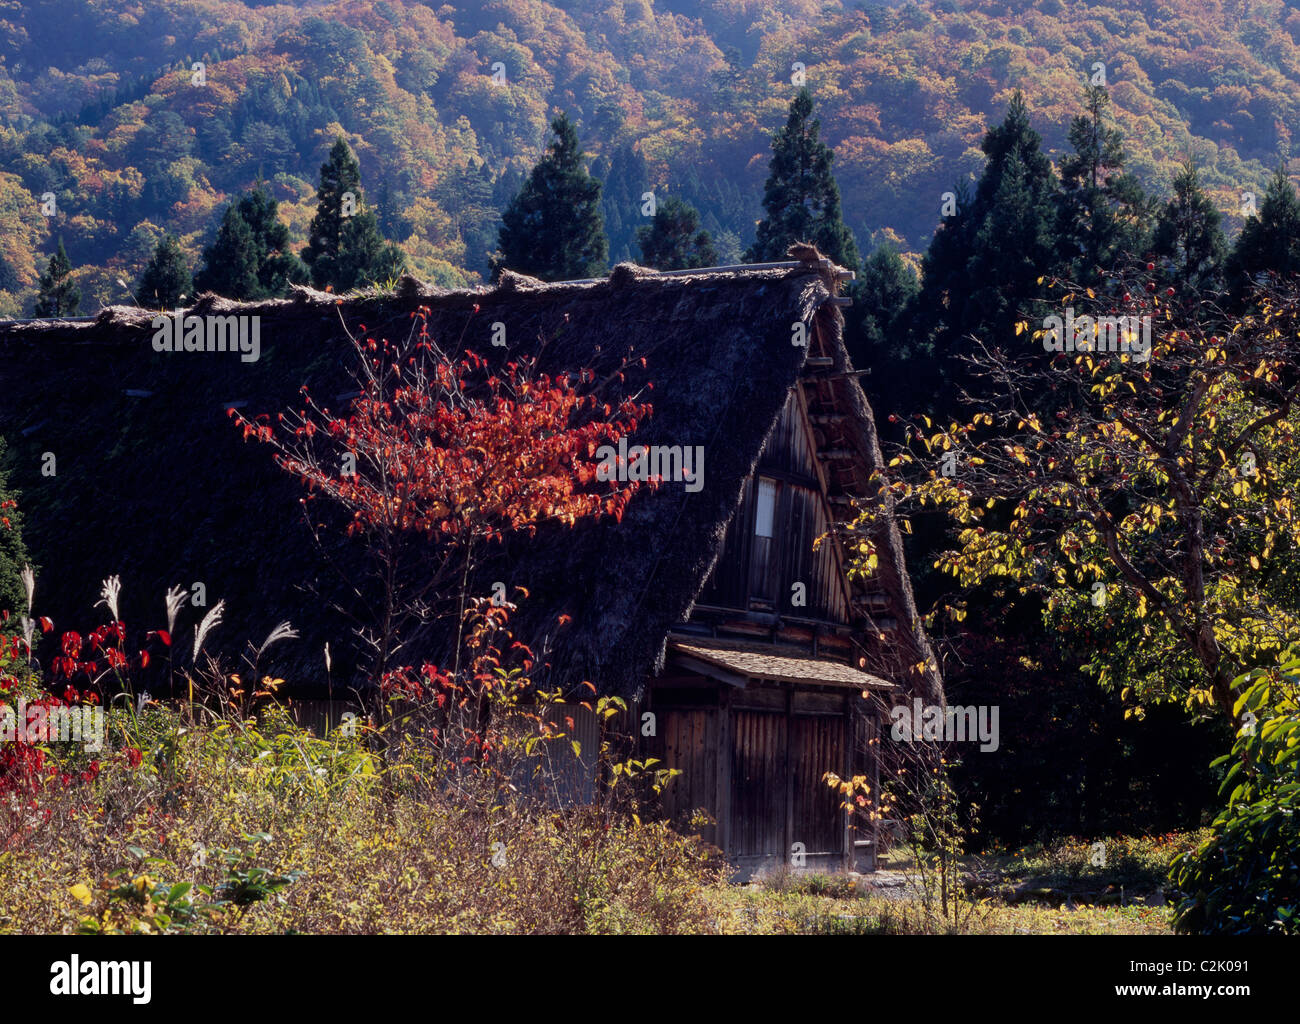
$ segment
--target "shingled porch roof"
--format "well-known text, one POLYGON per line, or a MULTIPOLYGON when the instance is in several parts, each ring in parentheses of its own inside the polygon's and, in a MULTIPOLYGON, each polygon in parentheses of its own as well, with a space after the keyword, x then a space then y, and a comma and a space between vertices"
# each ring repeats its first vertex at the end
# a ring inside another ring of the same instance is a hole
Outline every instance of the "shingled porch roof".
POLYGON ((863 690, 892 690, 898 688, 893 683, 849 665, 787 652, 765 645, 711 641, 702 639, 690 641, 671 639, 668 647, 684 664, 703 663, 705 674, 715 669, 724 681, 739 685, 746 679, 817 684, 863 690))

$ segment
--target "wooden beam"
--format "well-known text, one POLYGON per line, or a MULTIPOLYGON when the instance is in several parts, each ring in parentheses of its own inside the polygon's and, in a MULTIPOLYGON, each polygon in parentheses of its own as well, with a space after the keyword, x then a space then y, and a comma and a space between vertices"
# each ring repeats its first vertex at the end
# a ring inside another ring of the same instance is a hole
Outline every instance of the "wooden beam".
POLYGON ((838 379, 856 377, 870 374, 873 371, 869 368, 847 371, 830 373, 804 374, 804 379, 811 379, 818 383, 828 383, 838 379))
POLYGON ((673 656, 682 667, 690 669, 708 677, 726 683, 739 689, 745 689, 749 682, 748 678, 728 671, 708 662, 686 655, 679 651, 674 651, 673 656))
POLYGON ((791 759, 791 750, 793 741, 792 708, 794 685, 787 683, 785 687, 785 709, 784 713, 785 731, 784 753, 785 787, 784 839, 783 864, 789 864, 794 840, 793 833, 794 789, 791 759))
POLYGON ((734 751, 734 728, 732 704, 732 690, 722 690, 719 696, 719 719, 717 777, 717 835, 718 845, 726 858, 730 858, 732 851, 732 779, 734 751))
MULTIPOLYGON (((838 536, 832 536, 832 553, 838 586, 846 602, 850 594, 846 570, 846 560, 844 551, 838 536)), ((809 417, 808 402, 804 383, 800 382, 795 391, 799 415, 802 417, 805 429, 811 439, 815 437, 809 417)), ((819 458, 815 458, 813 464, 817 474, 820 495, 823 499, 829 494, 830 486, 827 469, 819 458)), ((833 526, 835 522, 834 505, 828 504, 823 507, 828 520, 833 526)))

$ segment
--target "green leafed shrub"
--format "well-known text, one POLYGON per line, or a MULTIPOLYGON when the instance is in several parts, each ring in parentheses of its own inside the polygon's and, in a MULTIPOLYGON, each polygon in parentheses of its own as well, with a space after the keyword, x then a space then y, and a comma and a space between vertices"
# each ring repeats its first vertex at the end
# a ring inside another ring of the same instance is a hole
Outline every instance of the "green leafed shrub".
POLYGON ((0 437, 0 611, 19 612, 25 610, 24 591, 18 575, 28 560, 20 530, 21 518, 15 497, 6 490, 6 478, 4 470, 5 441, 0 437))
POLYGON ((1227 806, 1214 820, 1209 838, 1193 851, 1175 860, 1170 877, 1185 895, 1177 907, 1174 926, 1179 932, 1229 934, 1300 934, 1300 754, 1300 659, 1291 659, 1276 668, 1248 672, 1235 682, 1244 689, 1235 707, 1242 725, 1232 751, 1214 763, 1229 766, 1220 792, 1229 794, 1227 806))

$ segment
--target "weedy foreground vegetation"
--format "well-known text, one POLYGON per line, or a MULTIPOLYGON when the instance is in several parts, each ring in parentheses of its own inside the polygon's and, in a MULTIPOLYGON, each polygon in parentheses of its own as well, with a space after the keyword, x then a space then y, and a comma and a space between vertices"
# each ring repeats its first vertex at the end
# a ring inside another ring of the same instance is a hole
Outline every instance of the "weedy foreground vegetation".
POLYGON ((504 793, 487 773, 459 774, 456 785, 414 747, 380 755, 365 730, 314 736, 276 705, 249 719, 148 703, 142 709, 120 702, 109 709, 109 746, 95 757, 81 751, 45 763, 21 789, 10 775, 0 812, 1 933, 835 933, 1167 933, 1171 909, 1141 902, 1160 891, 1171 857, 1191 844, 1190 836, 1114 843, 1107 869, 1089 867, 1089 844, 1075 843, 962 862, 970 890, 945 917, 905 854, 886 862, 881 878, 784 873, 743 886, 732 885, 717 850, 628 809, 616 784, 600 804, 559 811, 529 792, 504 793), (1122 906, 1109 895, 1127 878, 1130 885, 1122 906), (1020 901, 1017 889, 1027 883, 1043 897, 1020 901))
POLYGON ((716 920, 705 894, 719 882, 718 860, 700 842, 606 806, 557 811, 536 800, 494 793, 486 775, 459 780, 466 788, 451 793, 448 778, 414 756, 384 758, 369 750, 364 736, 317 738, 277 708, 245 721, 202 714, 193 722, 176 709, 152 703, 141 710, 115 706, 109 715, 112 746, 93 761, 49 765, 23 789, 5 792, 0 819, 0 886, 6 894, 0 913, 0 931, 32 933, 393 932, 671 932, 715 930, 716 920))

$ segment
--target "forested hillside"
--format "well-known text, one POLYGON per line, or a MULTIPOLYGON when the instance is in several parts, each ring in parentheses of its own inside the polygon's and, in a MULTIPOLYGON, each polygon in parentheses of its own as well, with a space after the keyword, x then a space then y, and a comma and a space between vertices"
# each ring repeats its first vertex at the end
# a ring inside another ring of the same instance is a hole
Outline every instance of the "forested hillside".
POLYGON ((567 111, 601 180, 610 263, 639 256, 635 235, 646 190, 693 203, 723 262, 737 259, 754 238, 774 128, 783 122, 801 63, 835 161, 846 220, 864 253, 882 239, 919 254, 937 224, 943 192, 979 173, 981 136, 1020 88, 1050 156, 1060 156, 1086 80, 1101 61, 1131 170, 1150 192, 1164 196, 1189 155, 1231 231, 1239 226, 1240 191, 1263 191, 1269 173, 1290 155, 1290 131, 1300 111, 1300 12, 1281 2, 1163 0, 1118 4, 933 0, 891 6, 763 0, 516 0, 438 5, 402 1, 281 4, 164 0, 41 0, 0 6, 0 315, 31 315, 39 276, 62 239, 81 292, 81 312, 126 300, 164 233, 174 233, 192 268, 215 237, 225 206, 258 181, 267 182, 296 249, 306 243, 318 170, 339 134, 358 156, 365 195, 384 237, 400 245, 415 273, 450 286, 486 277, 501 213, 542 151, 549 119, 567 111))

